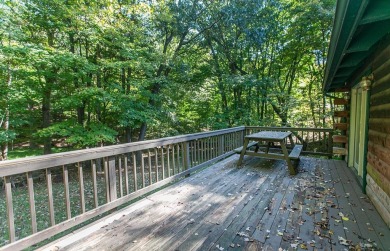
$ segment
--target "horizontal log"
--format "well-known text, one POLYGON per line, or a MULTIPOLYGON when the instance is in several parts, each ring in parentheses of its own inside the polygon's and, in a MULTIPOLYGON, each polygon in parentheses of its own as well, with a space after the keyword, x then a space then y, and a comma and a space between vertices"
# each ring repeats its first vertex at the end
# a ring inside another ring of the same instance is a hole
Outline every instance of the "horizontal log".
MULTIPOLYGON (((381 105, 388 104, 390 103, 390 89, 386 89, 386 90, 376 93, 378 94, 371 95, 370 100, 370 106, 373 107, 381 105)), ((390 78, 389 81, 390 83, 390 78)), ((389 74, 390 76, 390 73, 389 74)))
POLYGON ((389 196, 383 192, 372 179, 369 174, 368 176, 367 174, 367 188, 366 186, 367 195, 370 199, 386 224, 389 228, 390 226, 390 211, 388 206, 390 203, 388 202, 389 200, 389 196))
POLYGON ((348 141, 348 137, 343 135, 333 135, 332 138, 334 143, 347 143, 348 141))
POLYGON ((390 163, 390 149, 376 144, 371 143, 373 142, 368 142, 368 153, 370 153, 374 155, 384 162, 386 163, 390 163))
MULTIPOLYGON (((381 51, 375 58, 373 62, 373 65, 374 73, 379 73, 377 72, 381 70, 381 66, 383 66, 385 62, 388 62, 390 57, 390 45, 387 46, 387 47, 382 50, 381 51)), ((386 69, 388 69, 387 67, 386 69)))
POLYGON ((389 164, 381 160, 380 158, 373 154, 369 152, 367 155, 367 160, 368 162, 371 166, 373 168, 381 174, 387 179, 390 180, 390 168, 389 164))
POLYGON ((347 150, 346 148, 338 147, 333 147, 333 154, 338 155, 347 155, 347 150))
POLYGON ((368 139, 371 143, 385 147, 387 147, 386 146, 390 148, 390 134, 379 132, 373 130, 369 130, 368 135, 368 139))
POLYGON ((368 121, 368 126, 370 129, 370 131, 376 131, 382 133, 389 133, 390 135, 390 119, 384 119, 370 118, 369 123, 368 121))
POLYGON ((371 177, 373 180, 383 191, 385 193, 389 196, 390 196, 390 181, 387 179, 374 168, 370 165, 367 165, 367 172, 371 177))
POLYGON ((335 130, 339 130, 346 131, 348 128, 348 124, 346 123, 334 123, 333 127, 335 130))
POLYGON ((345 105, 349 104, 349 100, 348 99, 340 98, 335 98, 334 101, 334 105, 345 105))
POLYGON ((386 118, 386 119, 390 118, 390 104, 382 104, 384 105, 372 106, 370 108, 370 118, 386 118))
POLYGON ((334 111, 334 117, 349 117, 349 111, 334 111))

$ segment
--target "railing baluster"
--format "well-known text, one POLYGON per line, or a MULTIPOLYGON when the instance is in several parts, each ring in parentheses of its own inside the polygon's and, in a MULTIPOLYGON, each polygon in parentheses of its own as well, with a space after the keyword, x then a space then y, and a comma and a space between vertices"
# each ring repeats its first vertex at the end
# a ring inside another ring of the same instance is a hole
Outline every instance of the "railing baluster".
POLYGON ((133 167, 133 173, 134 191, 137 191, 138 189, 137 171, 137 166, 136 155, 133 151, 132 153, 133 167))
POLYGON ((173 171, 172 174, 175 175, 176 173, 176 169, 175 171, 176 167, 175 154, 175 145, 172 145, 172 167, 173 171))
POLYGON ((162 179, 165 179, 165 165, 164 150, 164 146, 162 146, 161 149, 161 161, 162 175, 162 179))
POLYGON ((92 172, 93 191, 94 200, 94 204, 95 208, 98 207, 98 199, 97 182, 96 165, 96 160, 91 160, 92 172))
POLYGON ((118 167, 119 181, 119 185, 120 197, 123 197, 123 184, 122 167, 122 156, 120 156, 122 155, 118 156, 118 167))
POLYGON ((52 184, 51 169, 47 168, 49 169, 46 169, 46 179, 47 183, 48 199, 49 212, 51 225, 53 226, 55 225, 54 208, 53 195, 52 184))
POLYGON ((109 179, 108 162, 108 157, 104 158, 103 157, 104 165, 105 180, 106 188, 106 199, 107 203, 111 201, 110 194, 110 184, 109 179))
POLYGON ((27 182, 28 188, 29 202, 31 219, 32 233, 36 233, 37 231, 36 211, 35 204, 35 200, 33 183, 33 179, 32 172, 27 172, 27 182))
POLYGON ((84 187, 83 170, 82 164, 78 163, 78 168, 79 184, 80 202, 81 213, 85 213, 85 202, 84 187))
POLYGON ((171 172, 170 170, 171 166, 170 161, 170 145, 167 145, 167 173, 169 178, 171 176, 171 172))
POLYGON ((194 140, 193 142, 194 148, 194 166, 198 164, 199 163, 198 160, 198 140, 194 140))
POLYGON ((69 186, 69 181, 68 170, 67 166, 64 165, 63 168, 63 180, 65 192, 64 194, 65 198, 66 209, 67 219, 70 219, 71 217, 70 197, 69 186))
POLYGON ((125 154, 124 159, 124 166, 125 170, 124 171, 125 179, 125 183, 126 195, 130 194, 129 193, 129 181, 128 164, 128 154, 125 154))
POLYGON ((152 176, 152 165, 151 156, 150 149, 148 149, 148 158, 149 174, 149 181, 148 185, 151 185, 153 183, 152 176))
POLYGON ((141 159, 141 167, 142 183, 142 188, 146 187, 145 186, 145 166, 143 153, 144 152, 140 151, 141 159))
POLYGON ((175 173, 180 173, 181 168, 180 155, 180 144, 176 144, 176 154, 177 168, 177 172, 175 173))
POLYGON ((154 148, 155 160, 155 166, 156 178, 156 182, 160 181, 159 180, 159 175, 158 160, 158 153, 157 148, 154 148))
POLYGON ((13 208, 12 191, 12 186, 11 182, 10 177, 6 176, 5 178, 4 176, 5 190, 6 199, 7 215, 8 226, 9 236, 10 243, 15 242, 15 233, 14 214, 13 208))

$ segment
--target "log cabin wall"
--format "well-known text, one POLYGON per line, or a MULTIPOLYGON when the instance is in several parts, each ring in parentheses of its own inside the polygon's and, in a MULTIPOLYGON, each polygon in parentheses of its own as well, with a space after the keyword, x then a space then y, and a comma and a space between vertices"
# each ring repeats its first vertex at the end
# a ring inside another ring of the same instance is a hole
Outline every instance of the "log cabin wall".
POLYGON ((390 45, 376 55, 371 65, 374 79, 371 89, 369 127, 368 142, 367 165, 367 186, 366 188, 367 194, 373 202, 388 226, 390 226, 390 140, 390 45))

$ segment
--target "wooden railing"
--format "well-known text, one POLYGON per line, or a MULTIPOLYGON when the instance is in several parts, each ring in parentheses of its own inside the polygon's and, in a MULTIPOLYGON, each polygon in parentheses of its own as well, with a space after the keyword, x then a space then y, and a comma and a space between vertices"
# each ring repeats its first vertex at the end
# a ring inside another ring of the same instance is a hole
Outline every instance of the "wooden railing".
MULTIPOLYGON (((0 162, 0 230, 0 250, 9 250, 26 248, 64 231, 95 218, 175 180, 198 170, 232 154, 232 150, 242 145, 244 135, 263 130, 292 131, 297 142, 301 139, 307 146, 307 150, 313 144, 325 145, 326 149, 331 149, 331 129, 282 128, 258 127, 237 127, 228 129, 132 143, 89 149, 22 159, 0 162)), ((328 151, 310 151, 306 153, 327 155, 328 151)))
POLYGON ((333 129, 321 128, 305 128, 283 127, 267 127, 251 126, 247 126, 245 130, 245 135, 262 131, 291 131, 294 143, 303 145, 303 149, 302 154, 309 155, 327 156, 332 157, 333 145, 332 137, 333 133, 333 129))
POLYGON ((178 178, 184 176, 231 154, 233 149, 243 144, 244 126, 228 129, 166 138, 98 148, 89 149, 4 162, 0 162, 0 176, 3 180, 3 188, 0 192, 0 207, 6 208, 6 215, 0 215, 0 224, 5 225, 7 229, 0 229, 0 235, 3 239, 0 246, 7 244, 4 249, 25 248, 111 210, 140 196, 169 183, 178 178))

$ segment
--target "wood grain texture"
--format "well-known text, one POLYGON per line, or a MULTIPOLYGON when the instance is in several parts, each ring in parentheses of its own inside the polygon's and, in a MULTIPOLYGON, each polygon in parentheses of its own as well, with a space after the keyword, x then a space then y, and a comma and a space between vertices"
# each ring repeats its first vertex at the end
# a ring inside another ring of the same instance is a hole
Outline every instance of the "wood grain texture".
POLYGON ((235 168, 239 156, 235 155, 207 169, 158 192, 128 207, 129 214, 121 214, 111 223, 104 226, 73 242, 53 243, 45 249, 56 246, 62 250, 89 250, 94 249, 117 250, 217 250, 222 248, 226 250, 266 250, 291 249, 291 244, 305 245, 309 250, 341 250, 345 248, 338 240, 339 236, 348 240, 353 248, 360 243, 374 245, 383 250, 388 247, 390 232, 367 197, 363 195, 352 173, 347 168, 344 162, 340 161, 302 157, 299 167, 300 171, 296 176, 289 176, 283 161, 244 157, 244 168, 235 168), (340 212, 349 218, 342 220, 340 212))

